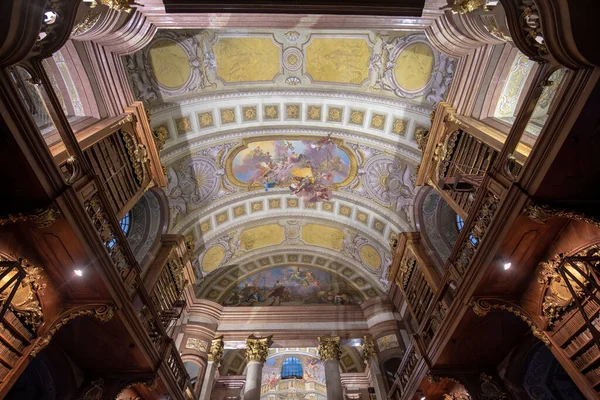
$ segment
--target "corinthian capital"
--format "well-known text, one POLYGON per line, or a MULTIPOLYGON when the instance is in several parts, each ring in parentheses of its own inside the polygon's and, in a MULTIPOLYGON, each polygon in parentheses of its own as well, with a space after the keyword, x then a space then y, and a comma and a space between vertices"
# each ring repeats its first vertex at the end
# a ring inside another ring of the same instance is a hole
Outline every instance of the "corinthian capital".
POLYGON ((246 339, 246 359, 248 362, 253 361, 258 361, 264 363, 268 355, 268 349, 271 343, 271 337, 259 338, 253 337, 255 336, 251 336, 246 339))
POLYGON ((212 340, 211 343, 210 349, 208 353, 208 360, 214 362, 218 366, 220 363, 224 350, 224 344, 222 336, 212 340))
POLYGON ((339 360, 341 352, 340 347, 340 337, 318 337, 319 344, 318 347, 319 356, 322 361, 339 360))

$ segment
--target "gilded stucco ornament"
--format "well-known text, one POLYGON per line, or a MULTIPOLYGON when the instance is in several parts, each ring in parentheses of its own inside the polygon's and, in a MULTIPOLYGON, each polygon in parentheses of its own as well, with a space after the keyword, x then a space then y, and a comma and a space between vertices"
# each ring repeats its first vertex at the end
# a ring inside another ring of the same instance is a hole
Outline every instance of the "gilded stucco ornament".
POLYGON ((135 2, 128 0, 94 0, 91 4, 90 8, 94 8, 98 5, 104 5, 111 9, 116 11, 130 13, 132 9, 131 5, 135 2))
POLYGON ((56 322, 55 322, 47 333, 36 342, 30 354, 33 358, 48 345, 56 332, 70 321, 76 318, 84 316, 92 316, 102 322, 107 322, 111 320, 114 315, 114 309, 109 305, 104 304, 98 306, 77 310, 65 315, 56 322))
MULTIPOLYGON (((21 265, 26 274, 20 283, 11 301, 10 306, 14 313, 21 317, 28 326, 31 326, 35 332, 43 320, 43 313, 39 301, 39 297, 46 285, 42 281, 41 268, 28 264, 26 260, 19 259, 17 262, 21 265)), ((6 261, 0 258, 0 271, 15 261, 6 261)), ((8 294, 5 290, 0 296, 0 300, 5 300, 8 294)))
POLYGON ((153 137, 154 143, 155 141, 156 149, 160 152, 163 148, 165 143, 168 138, 168 129, 166 125, 161 125, 156 128, 156 129, 152 131, 153 137))
POLYGON ((246 341, 246 346, 245 357, 248 362, 257 361, 263 363, 265 362, 268 355, 268 348, 272 342, 270 336, 263 338, 257 338, 251 335, 246 341))
POLYGON ((500 310, 507 311, 518 317, 529 326, 534 336, 540 340, 549 347, 551 344, 548 338, 541 329, 539 329, 535 323, 517 306, 510 303, 505 303, 500 300, 495 300, 477 299, 470 304, 475 314, 481 317, 486 316, 491 310, 500 310))
POLYGON ((569 210, 554 208, 546 204, 530 204, 524 210, 524 214, 537 223, 546 223, 549 219, 554 217, 559 218, 564 218, 587 223, 600 228, 600 220, 594 217, 585 215, 585 214, 569 210))
POLYGON ((222 336, 212 340, 208 354, 208 360, 214 362, 218 366, 220 365, 224 351, 224 342, 222 336))
POLYGON ((421 151, 424 151, 427 145, 428 140, 430 131, 422 127, 418 127, 420 128, 415 129, 415 139, 417 143, 418 147, 421 151))
POLYGON ((4 217, 0 217, 0 226, 20 222, 31 222, 35 224, 38 228, 46 228, 52 225, 60 214, 59 210, 52 206, 42 209, 37 209, 30 213, 25 213, 9 214, 4 217))
POLYGON ((326 361, 335 360, 339 361, 341 353, 340 342, 340 337, 318 337, 318 350, 319 356, 322 361, 326 361))
POLYGON ((484 400, 503 400, 508 398, 507 394, 494 382, 492 377, 485 373, 481 373, 480 378, 481 386, 480 384, 481 394, 481 398, 484 400))
POLYGON ((482 9, 485 11, 488 11, 488 7, 486 7, 487 0, 449 0, 448 5, 446 8, 450 8, 454 14, 465 14, 473 12, 482 9))
POLYGON ((375 349, 375 345, 372 337, 367 335, 363 337, 362 352, 363 359, 365 363, 365 364, 369 365, 369 362, 371 358, 377 354, 375 349))
POLYGON ((99 20, 101 13, 95 11, 89 10, 84 17, 84 19, 75 26, 72 31, 71 36, 79 35, 84 33, 91 29, 94 24, 99 20))

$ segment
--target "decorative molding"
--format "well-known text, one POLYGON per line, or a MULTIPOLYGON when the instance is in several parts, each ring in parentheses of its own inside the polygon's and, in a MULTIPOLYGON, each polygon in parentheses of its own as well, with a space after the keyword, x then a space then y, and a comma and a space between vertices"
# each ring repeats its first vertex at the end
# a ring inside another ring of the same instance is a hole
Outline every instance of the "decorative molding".
POLYGON ((600 228, 600 219, 577 212, 574 211, 556 208, 546 204, 532 204, 525 207, 524 214, 535 222, 543 224, 553 217, 558 218, 564 218, 587 223, 600 228))
POLYGON ((83 316, 92 316, 102 322, 108 322, 114 317, 114 308, 110 305, 102 304, 100 305, 91 305, 85 306, 75 311, 71 311, 67 314, 62 314, 51 326, 48 332, 36 342, 30 354, 33 358, 48 345, 56 332, 70 321, 83 316))
POLYGON ((518 317, 529 326, 534 336, 542 341, 547 347, 551 346, 550 340, 531 318, 527 314, 521 307, 507 301, 498 299, 490 299, 480 298, 470 303, 474 313, 479 316, 482 317, 486 316, 491 310, 500 310, 507 311, 518 317))
POLYGON ((34 224, 39 228, 46 228, 52 225, 60 215, 60 211, 52 205, 42 209, 37 209, 30 213, 25 213, 9 214, 4 217, 0 217, 0 226, 10 224, 21 222, 30 222, 34 224))

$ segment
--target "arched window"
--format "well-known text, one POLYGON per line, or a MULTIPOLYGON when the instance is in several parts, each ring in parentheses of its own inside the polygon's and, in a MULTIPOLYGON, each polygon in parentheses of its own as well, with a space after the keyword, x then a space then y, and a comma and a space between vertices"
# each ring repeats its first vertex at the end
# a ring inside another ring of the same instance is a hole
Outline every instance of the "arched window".
MULTIPOLYGON (((127 236, 128 233, 130 229, 130 212, 128 212, 120 221, 120 226, 125 236, 127 236)), ((115 244, 117 239, 113 239, 107 243, 107 246, 110 250, 115 244)))
POLYGON ((287 357, 283 362, 281 373, 281 379, 290 379, 294 378, 301 379, 303 378, 303 371, 301 363, 299 359, 295 357, 287 357))
POLYGON ((130 216, 131 212, 128 212, 120 221, 120 225, 125 236, 127 236, 130 228, 130 216))
MULTIPOLYGON (((457 213, 456 218, 456 224, 459 231, 460 231, 463 229, 464 225, 464 221, 462 217, 460 217, 457 213)), ((478 244, 478 240, 472 235, 470 235, 469 238, 472 244, 476 246, 478 244)))

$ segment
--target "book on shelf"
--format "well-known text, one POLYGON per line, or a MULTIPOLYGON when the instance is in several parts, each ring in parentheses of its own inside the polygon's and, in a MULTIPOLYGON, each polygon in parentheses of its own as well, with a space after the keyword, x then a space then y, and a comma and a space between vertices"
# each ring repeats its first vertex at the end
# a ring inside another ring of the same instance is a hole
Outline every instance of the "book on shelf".
POLYGON ((584 368, 600 355, 600 351, 597 346, 594 345, 577 358, 574 361, 575 366, 580 370, 584 368))

